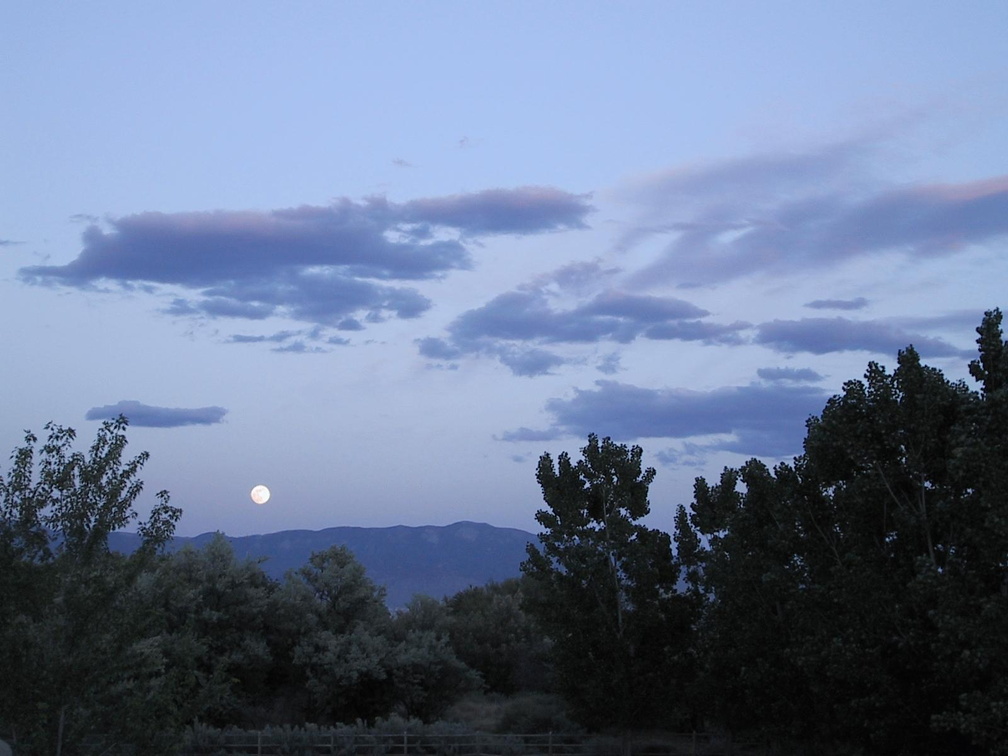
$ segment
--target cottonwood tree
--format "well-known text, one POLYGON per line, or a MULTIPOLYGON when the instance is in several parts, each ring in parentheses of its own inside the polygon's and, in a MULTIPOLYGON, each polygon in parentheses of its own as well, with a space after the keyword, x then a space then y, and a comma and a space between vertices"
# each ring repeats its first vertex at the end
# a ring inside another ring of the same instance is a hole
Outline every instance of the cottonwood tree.
POLYGON ((304 626, 292 653, 292 663, 301 675, 310 700, 309 711, 312 721, 331 723, 361 720, 370 721, 389 712, 394 693, 391 670, 394 647, 388 635, 391 617, 384 602, 386 591, 368 578, 364 568, 346 546, 334 546, 324 551, 313 553, 308 564, 288 576, 285 589, 289 596, 308 608, 303 620, 304 626))
POLYGON ((39 449, 37 436, 27 432, 24 444, 13 451, 8 475, 0 477, 0 666, 4 671, 4 683, 0 688, 0 718, 17 740, 22 753, 60 753, 74 749, 87 734, 108 733, 117 727, 110 697, 131 672, 125 666, 138 639, 132 635, 127 603, 131 588, 150 559, 171 536, 181 511, 170 505, 167 492, 161 490, 147 520, 140 522, 134 506, 144 486, 137 476, 149 456, 146 452, 125 460, 127 419, 120 417, 102 424, 88 453, 73 451, 74 430, 53 424, 45 426, 49 436, 39 449), (109 552, 108 534, 128 526, 136 526, 141 537, 141 548, 128 558, 109 552))
POLYGON ((590 435, 578 462, 561 452, 555 463, 549 453, 540 457, 537 476, 547 508, 537 512, 536 519, 543 528, 539 549, 530 544, 522 569, 530 586, 525 605, 552 640, 558 688, 582 723, 594 729, 638 727, 674 723, 686 712, 681 687, 690 673, 689 635, 692 617, 690 598, 675 591, 679 575, 668 535, 639 522, 649 513, 648 489, 656 474, 653 468, 642 469, 642 450, 590 435))
POLYGON ((1008 721, 1008 642, 1003 641, 1008 614, 1008 501, 1005 496, 1007 412, 1003 385, 1008 373, 998 311, 991 311, 979 329, 980 358, 970 371, 985 386, 981 394, 925 365, 912 347, 900 352, 893 373, 872 362, 861 380, 848 382, 809 423, 802 456, 771 470, 756 460, 724 473, 716 485, 697 480, 693 505, 677 517, 677 543, 693 588, 707 600, 700 635, 714 714, 731 728, 810 743, 840 743, 877 753, 969 753, 970 742, 1003 753, 1008 721))

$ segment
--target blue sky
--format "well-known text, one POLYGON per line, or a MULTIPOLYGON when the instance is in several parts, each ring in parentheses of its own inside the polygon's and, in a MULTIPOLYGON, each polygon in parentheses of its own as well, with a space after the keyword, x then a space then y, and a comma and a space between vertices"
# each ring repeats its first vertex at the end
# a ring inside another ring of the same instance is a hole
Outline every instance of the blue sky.
POLYGON ((533 530, 541 499, 533 474, 542 451, 578 453, 589 431, 642 445, 658 473, 651 495, 653 525, 670 530, 675 506, 690 500, 693 479, 755 456, 771 462, 799 453, 804 420, 874 359, 890 366, 907 343, 951 376, 964 378, 983 310, 1008 304, 1008 68, 1004 61, 1005 3, 596 2, 88 3, 17 2, 1 9, 0 212, 0 369, 7 398, 0 410, 0 443, 9 449, 50 420, 76 428, 85 443, 103 417, 122 411, 131 417, 130 447, 152 453, 143 475, 149 493, 165 487, 184 512, 181 535, 218 529, 234 534, 343 525, 445 524, 464 519, 533 530), (267 483, 274 496, 259 508, 247 496, 254 483, 267 483))

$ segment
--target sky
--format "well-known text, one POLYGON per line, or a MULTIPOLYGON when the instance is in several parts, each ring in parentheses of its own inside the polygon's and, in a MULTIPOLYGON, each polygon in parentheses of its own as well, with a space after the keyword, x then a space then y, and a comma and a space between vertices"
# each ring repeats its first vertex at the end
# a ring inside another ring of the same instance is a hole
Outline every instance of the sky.
POLYGON ((890 368, 908 344, 951 378, 965 378, 983 311, 1008 304, 1008 66, 1003 49, 1008 7, 1002 0, 968 2, 524 2, 33 2, 6 2, 0 11, 0 310, 6 326, 0 330, 0 444, 6 452, 50 421, 75 428, 84 449, 104 418, 127 414, 130 453, 149 452, 141 512, 163 487, 182 510, 181 536, 217 530, 233 535, 340 526, 441 525, 470 520, 534 531, 542 500, 534 474, 541 453, 578 455, 590 433, 643 447, 646 464, 657 468, 648 523, 671 532, 676 507, 690 503, 693 481, 756 457, 772 464, 800 453, 805 420, 874 360, 890 368), (263 506, 248 497, 256 483, 273 491, 263 506))

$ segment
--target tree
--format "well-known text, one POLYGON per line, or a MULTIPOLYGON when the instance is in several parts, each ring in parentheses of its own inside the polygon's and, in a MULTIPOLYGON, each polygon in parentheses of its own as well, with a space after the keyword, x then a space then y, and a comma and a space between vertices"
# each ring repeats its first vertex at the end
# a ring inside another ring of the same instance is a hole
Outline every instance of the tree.
POLYGON ((549 453, 540 458, 537 475, 548 509, 537 511, 536 519, 545 530, 539 537, 541 550, 530 544, 522 569, 529 583, 528 608, 552 640, 558 687, 582 723, 593 728, 629 728, 674 723, 686 710, 680 693, 690 668, 689 637, 692 615, 690 599, 676 591, 679 571, 672 554, 670 536, 638 522, 649 513, 648 489, 656 474, 652 467, 642 471, 642 450, 590 435, 577 464, 562 452, 555 465, 549 453))
POLYGON ((871 362, 862 381, 849 381, 808 424, 803 455, 770 471, 756 459, 724 473, 716 486, 698 478, 691 512, 679 512, 676 538, 691 586, 705 601, 700 633, 705 678, 719 683, 713 713, 733 730, 810 743, 844 744, 877 753, 968 753, 972 743, 1002 754, 1008 725, 1008 644, 1008 545, 1006 361, 998 311, 991 311, 978 329, 980 356, 969 368, 984 390, 979 394, 923 364, 912 346, 899 353, 893 373, 871 362))
POLYGON ((397 707, 403 715, 427 721, 434 720, 463 695, 478 689, 480 685, 479 675, 459 659, 449 642, 450 619, 445 604, 430 597, 419 595, 413 598, 404 610, 397 612, 391 627, 391 637, 394 643, 391 669, 397 707))
POLYGON ((124 665, 138 639, 132 636, 127 603, 131 588, 152 557, 171 536, 181 511, 169 505, 168 492, 160 491, 147 521, 139 522, 134 506, 144 486, 136 477, 149 456, 145 453, 124 461, 126 418, 104 422, 87 454, 73 451, 74 430, 49 423, 47 442, 37 450, 38 437, 28 431, 24 444, 13 452, 11 470, 0 481, 0 668, 5 669, 5 683, 0 689, 0 716, 26 752, 60 753, 93 732, 113 732, 117 725, 109 696, 131 672, 124 665), (128 558, 109 552, 108 534, 136 522, 142 539, 141 548, 128 558))
POLYGON ((173 716, 181 726, 197 720, 216 726, 236 725, 262 726, 262 710, 271 704, 267 683, 272 661, 268 628, 275 586, 256 561, 237 559, 230 544, 219 532, 199 550, 188 546, 163 560, 144 583, 142 595, 137 596, 156 638, 164 672, 161 688, 171 697, 173 716))
POLYGON ((312 554, 308 565, 289 575, 286 588, 291 594, 302 595, 310 608, 301 634, 293 650, 292 661, 301 674, 310 697, 310 710, 313 721, 333 723, 373 720, 390 712, 394 693, 391 671, 394 648, 388 636, 391 618, 384 602, 385 591, 368 578, 363 567, 346 546, 334 546, 324 551, 312 554))
POLYGON ((510 579, 499 583, 470 587, 446 599, 445 603, 449 616, 448 632, 451 644, 459 658, 468 666, 479 673, 488 692, 509 695, 522 691, 547 691, 551 689, 552 674, 547 661, 549 643, 542 631, 523 607, 523 580, 510 579))

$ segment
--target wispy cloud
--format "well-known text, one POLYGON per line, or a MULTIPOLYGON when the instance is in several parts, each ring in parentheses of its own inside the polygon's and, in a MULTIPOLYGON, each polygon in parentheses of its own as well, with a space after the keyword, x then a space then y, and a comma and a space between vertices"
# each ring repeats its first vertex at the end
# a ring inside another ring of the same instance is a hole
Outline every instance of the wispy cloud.
MULTIPOLYGON (((757 156, 694 169, 669 171, 644 182, 631 197, 641 209, 641 217, 627 229, 618 246, 626 251, 646 240, 667 239, 659 259, 637 273, 633 280, 643 287, 667 281, 686 286, 712 284, 758 273, 776 275, 837 264, 853 258, 893 251, 913 256, 942 256, 1008 234, 1008 176, 955 184, 886 185, 871 178, 865 164, 871 148, 863 142, 833 145, 801 154, 757 156)), ((851 300, 849 308, 841 301, 840 309, 857 308, 860 300, 851 300)))
POLYGON ((22 267, 20 277, 30 283, 92 288, 109 283, 129 287, 140 285, 180 288, 191 293, 175 297, 167 312, 174 315, 261 320, 275 315, 343 329, 390 318, 415 318, 431 307, 431 301, 405 282, 434 279, 473 266, 465 238, 495 234, 533 234, 583 226, 592 209, 587 197, 544 187, 522 187, 415 200, 400 205, 376 196, 357 203, 345 198, 327 206, 308 206, 264 212, 143 213, 109 220, 107 230, 92 224, 83 233, 83 250, 68 264, 22 267))
POLYGON ((85 415, 86 420, 99 420, 112 419, 124 414, 132 426, 145 427, 168 428, 195 425, 210 425, 222 422, 227 412, 225 408, 214 406, 195 408, 171 408, 146 405, 134 400, 124 400, 115 404, 91 408, 85 415))

